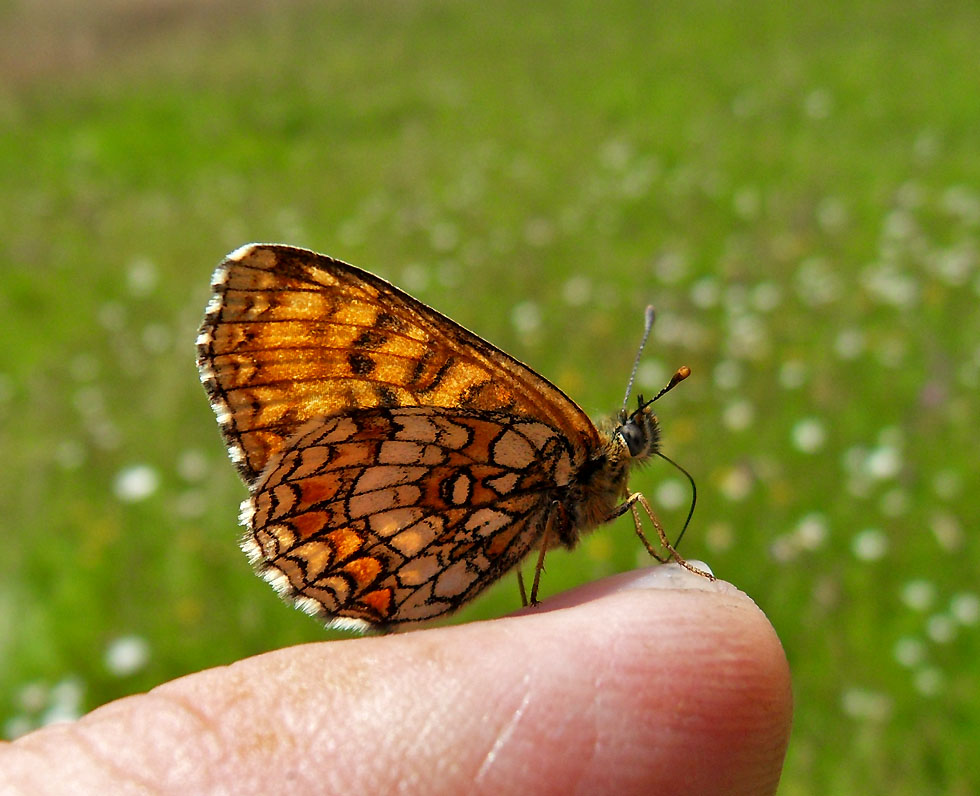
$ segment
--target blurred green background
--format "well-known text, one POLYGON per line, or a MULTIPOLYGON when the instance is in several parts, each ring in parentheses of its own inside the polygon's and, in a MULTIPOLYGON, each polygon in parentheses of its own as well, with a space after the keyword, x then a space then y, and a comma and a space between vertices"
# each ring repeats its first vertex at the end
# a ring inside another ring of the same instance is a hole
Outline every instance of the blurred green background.
MULTIPOLYGON (((0 552, 0 717, 6 738, 182 674, 284 645, 328 637, 313 620, 281 603, 237 551, 237 507, 245 492, 228 462, 194 366, 194 340, 214 267, 225 253, 250 240, 281 241, 321 250, 386 277, 544 373, 597 417, 618 407, 649 302, 661 313, 638 383, 649 394, 681 363, 695 375, 658 404, 666 451, 696 475, 701 501, 682 549, 749 593, 772 618, 793 667, 797 708, 781 793, 974 794, 980 729, 977 451, 980 446, 980 72, 977 59, 980 5, 963 2, 564 2, 150 2, 48 0, 0 5, 0 552)), ((576 553, 550 556, 544 595, 647 561, 626 517, 588 538, 576 553)), ((688 506, 685 482, 661 461, 632 478, 677 530, 688 506)), ((519 606, 514 578, 507 578, 455 620, 495 617, 519 606)))

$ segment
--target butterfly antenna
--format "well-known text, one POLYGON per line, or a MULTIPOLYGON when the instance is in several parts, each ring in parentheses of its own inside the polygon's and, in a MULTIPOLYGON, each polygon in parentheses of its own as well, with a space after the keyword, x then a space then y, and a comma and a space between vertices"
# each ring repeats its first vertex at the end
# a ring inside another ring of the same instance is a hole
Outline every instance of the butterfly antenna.
POLYGON ((687 378, 691 375, 691 371, 689 367, 685 365, 678 368, 671 378, 669 382, 656 396, 646 403, 650 404, 656 401, 679 383, 687 378))
POLYGON ((689 511, 680 533, 673 544, 675 549, 678 547, 686 531, 693 516, 696 504, 697 494, 696 485, 694 479, 688 471, 673 460, 658 450, 654 450, 654 453, 669 463, 682 473, 688 480, 692 489, 692 498, 689 511))
MULTIPOLYGON (((645 324, 643 336, 635 359, 629 379, 624 398, 622 411, 625 416, 629 399, 642 354, 650 335, 655 318, 655 311, 653 305, 647 305, 645 312, 645 324)), ((673 385, 670 385, 660 393, 662 394, 673 385)))

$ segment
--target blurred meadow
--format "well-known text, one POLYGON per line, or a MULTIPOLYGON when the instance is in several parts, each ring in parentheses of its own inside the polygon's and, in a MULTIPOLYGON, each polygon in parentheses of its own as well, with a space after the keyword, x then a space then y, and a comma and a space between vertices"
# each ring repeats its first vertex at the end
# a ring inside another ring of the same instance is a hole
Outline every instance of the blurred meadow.
MULTIPOLYGON (((700 500, 682 549, 749 593, 774 622, 793 668, 797 715, 780 793, 970 794, 980 788, 980 555, 978 551, 980 416, 980 6, 972 2, 606 2, 241 2, 24 0, 0 5, 0 672, 0 729, 8 738, 183 674, 284 645, 333 637, 280 599, 252 573, 238 548, 237 505, 246 493, 228 461, 194 366, 194 342, 214 267, 227 252, 250 240, 277 241, 314 248, 382 275, 519 358, 555 382, 596 418, 619 408, 647 302, 660 313, 637 383, 649 395, 682 363, 694 376, 658 403, 666 452, 695 474, 700 500)), ((648 562, 625 517, 587 538, 576 552, 550 556, 543 595, 648 562)), ((632 478, 676 534, 687 510, 688 488, 677 472, 657 461, 632 478)), ((509 576, 452 621, 492 618, 519 607, 515 578, 509 576)))

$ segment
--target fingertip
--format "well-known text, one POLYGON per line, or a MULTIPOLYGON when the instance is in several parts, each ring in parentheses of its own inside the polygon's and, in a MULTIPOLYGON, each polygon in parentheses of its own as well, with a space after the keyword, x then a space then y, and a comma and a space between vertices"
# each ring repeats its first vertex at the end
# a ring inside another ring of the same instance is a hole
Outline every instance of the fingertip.
POLYGON ((678 565, 663 565, 615 576, 545 601, 539 619, 577 617, 578 633, 595 635, 597 651, 618 674, 622 715, 627 725, 657 727, 645 736, 645 751, 630 750, 626 738, 623 747, 634 757, 646 757, 647 784, 656 792, 656 783, 674 793, 768 793, 776 790, 788 740, 792 717, 792 695, 788 663, 774 628, 753 600, 730 583, 697 575, 678 565))

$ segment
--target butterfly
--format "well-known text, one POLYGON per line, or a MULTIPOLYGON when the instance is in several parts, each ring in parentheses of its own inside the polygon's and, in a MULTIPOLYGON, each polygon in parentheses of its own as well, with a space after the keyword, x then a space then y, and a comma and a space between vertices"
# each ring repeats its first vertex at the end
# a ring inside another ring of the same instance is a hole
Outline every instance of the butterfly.
MULTIPOLYGON (((629 511, 638 535, 651 556, 665 562, 642 533, 640 509, 650 518, 668 557, 707 577, 677 554, 645 496, 627 489, 629 468, 659 452, 659 426, 650 404, 691 373, 683 366, 652 401, 639 400, 635 411, 622 410, 608 428, 599 429, 567 395, 530 368, 377 276, 322 254, 285 245, 247 244, 229 255, 214 272, 211 297, 197 340, 197 364, 230 456, 249 491, 239 517, 246 530, 241 545, 253 565, 284 599, 336 628, 389 630, 444 615, 460 607, 537 550, 530 604, 536 603, 545 552, 556 547, 572 548, 583 534, 629 511)), ((649 309, 644 344, 654 319, 649 309)), ((519 571, 522 599, 528 602, 519 571)))

